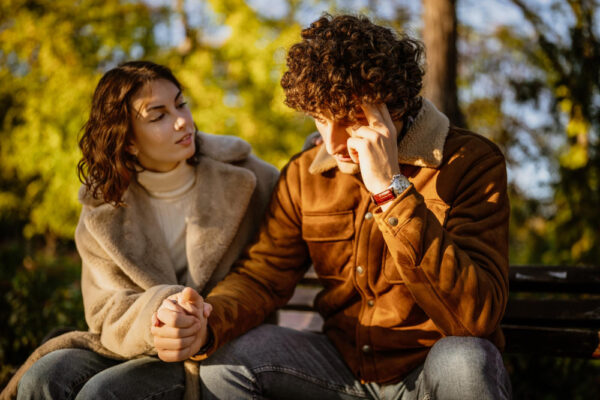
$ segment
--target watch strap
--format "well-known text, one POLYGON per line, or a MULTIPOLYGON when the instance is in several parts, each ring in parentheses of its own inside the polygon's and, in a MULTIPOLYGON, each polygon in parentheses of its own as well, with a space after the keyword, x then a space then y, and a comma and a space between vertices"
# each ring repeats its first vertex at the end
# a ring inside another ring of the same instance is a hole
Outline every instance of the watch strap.
POLYGON ((396 198, 397 197, 393 190, 389 188, 377 194, 372 194, 371 196, 372 200, 375 204, 379 206, 384 204, 396 198))

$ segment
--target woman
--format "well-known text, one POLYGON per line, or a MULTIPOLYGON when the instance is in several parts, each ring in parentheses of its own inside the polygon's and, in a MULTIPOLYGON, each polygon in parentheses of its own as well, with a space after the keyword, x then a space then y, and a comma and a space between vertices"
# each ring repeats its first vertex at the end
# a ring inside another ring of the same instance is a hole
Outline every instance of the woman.
MULTIPOLYGON (((13 396, 18 382, 18 398, 129 398, 149 398, 158 395, 168 398, 181 398, 185 389, 187 398, 197 391, 197 365, 189 360, 184 363, 165 363, 156 358, 155 338, 150 328, 164 325, 160 318, 160 309, 192 294, 201 300, 197 293, 205 293, 226 274, 258 226, 277 176, 275 169, 250 154, 250 146, 239 138, 209 135, 197 132, 179 83, 168 68, 149 62, 138 61, 126 63, 107 72, 100 81, 94 93, 91 112, 80 142, 83 156, 77 168, 83 184, 79 194, 83 208, 74 238, 82 260, 82 291, 88 332, 71 332, 50 340, 36 350, 10 382, 2 396, 13 396)), ((195 321, 199 323, 210 313, 210 306, 205 305, 195 321)), ((199 330, 197 324, 187 331, 192 338, 199 330)))

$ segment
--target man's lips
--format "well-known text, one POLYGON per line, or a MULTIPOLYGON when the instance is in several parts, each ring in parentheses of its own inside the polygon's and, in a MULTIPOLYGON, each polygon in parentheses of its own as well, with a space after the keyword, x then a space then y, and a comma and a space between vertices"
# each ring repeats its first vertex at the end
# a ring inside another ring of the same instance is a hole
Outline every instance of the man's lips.
POLYGON ((344 153, 346 154, 335 154, 334 157, 337 160, 343 162, 353 162, 352 158, 350 157, 348 153, 344 153))

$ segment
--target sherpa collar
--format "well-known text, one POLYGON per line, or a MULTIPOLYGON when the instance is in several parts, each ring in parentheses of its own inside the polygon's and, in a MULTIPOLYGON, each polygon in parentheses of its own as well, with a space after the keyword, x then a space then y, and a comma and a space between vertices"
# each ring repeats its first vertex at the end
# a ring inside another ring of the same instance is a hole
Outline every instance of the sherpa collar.
MULTIPOLYGON (((250 146, 242 140, 232 137, 200 134, 202 158, 195 168, 196 182, 192 195, 192 206, 186 219, 186 249, 188 264, 188 274, 183 283, 201 290, 209 280, 234 239, 249 204, 256 185, 256 175, 246 168, 235 165, 235 161, 241 161, 250 156, 250 146), (235 206, 230 207, 224 206, 230 203, 235 198, 235 206)), ((159 225, 152 213, 147 191, 134 180, 125 192, 123 199, 127 206, 116 208, 109 204, 93 199, 91 195, 85 193, 85 185, 80 192, 80 198, 85 207, 82 216, 83 222, 90 233, 111 258, 119 264, 121 270, 139 286, 145 289, 154 285, 166 283, 177 284, 175 269, 169 256, 165 241, 161 231, 150 227, 159 225)))
MULTIPOLYGON (((406 164, 421 167, 437 168, 441 164, 443 153, 444 144, 449 130, 449 119, 441 112, 427 99, 423 98, 423 105, 415 120, 398 146, 398 160, 400 164, 406 164)), ((322 173, 338 166, 334 157, 327 153, 324 145, 322 145, 309 168, 309 173, 316 174, 322 173)), ((359 172, 357 167, 354 172, 359 172)))

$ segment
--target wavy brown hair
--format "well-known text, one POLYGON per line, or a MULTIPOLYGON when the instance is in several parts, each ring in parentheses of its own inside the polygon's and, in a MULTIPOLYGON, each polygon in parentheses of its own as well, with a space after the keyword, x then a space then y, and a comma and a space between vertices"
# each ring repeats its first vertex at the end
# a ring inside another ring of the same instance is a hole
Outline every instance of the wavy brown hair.
POLYGON ((386 103, 393 120, 399 120, 403 117, 415 116, 421 106, 420 92, 424 73, 422 64, 423 46, 420 42, 405 35, 398 36, 390 29, 374 24, 366 16, 339 15, 334 17, 327 13, 301 32, 302 41, 293 45, 288 52, 287 61, 287 70, 280 81, 286 96, 285 104, 292 108, 306 113, 314 117, 325 111, 329 111, 335 120, 353 123, 357 121, 356 111, 360 111, 360 103, 386 103))
MULTIPOLYGON (((123 195, 138 170, 143 169, 136 158, 126 150, 132 143, 133 133, 131 121, 135 112, 131 105, 132 97, 147 84, 156 80, 163 79, 170 81, 181 91, 182 87, 169 68, 147 61, 131 61, 123 64, 106 72, 97 85, 93 96, 90 115, 83 129, 79 144, 83 155, 77 166, 79 178, 93 197, 115 206, 124 206, 123 195)), ((186 161, 194 166, 198 163, 199 153, 199 143, 196 143, 196 154, 186 161)), ((199 140, 196 134, 195 141, 199 140)))

